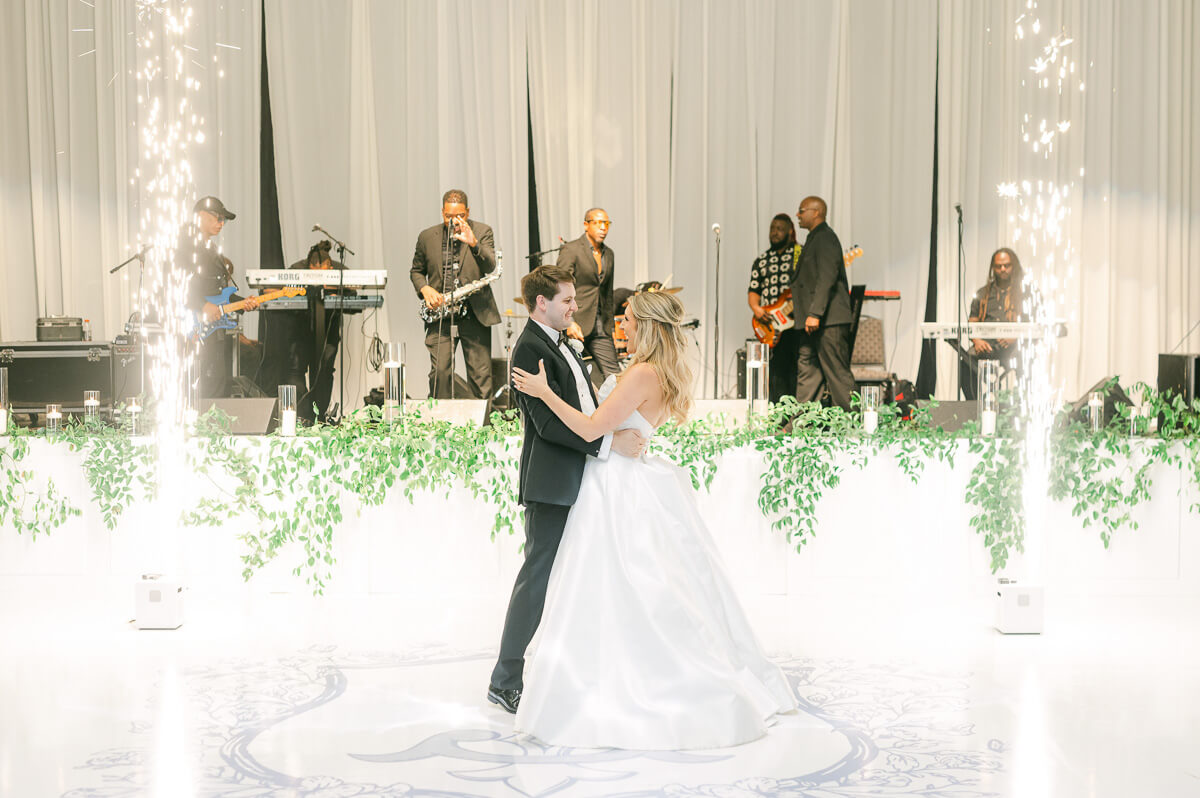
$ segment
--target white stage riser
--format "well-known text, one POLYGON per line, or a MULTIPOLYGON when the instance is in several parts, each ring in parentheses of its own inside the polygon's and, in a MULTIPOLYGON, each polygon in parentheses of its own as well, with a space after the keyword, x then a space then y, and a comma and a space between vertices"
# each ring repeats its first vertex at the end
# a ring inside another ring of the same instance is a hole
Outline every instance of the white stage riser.
MULTIPOLYGON (((762 455, 746 447, 724 454, 711 491, 696 494, 735 583, 746 598, 864 596, 941 601, 977 600, 995 586, 987 551, 968 523, 973 511, 962 499, 974 459, 962 453, 953 468, 931 461, 915 486, 890 457, 875 457, 862 471, 844 460, 841 483, 819 501, 817 535, 798 554, 757 508, 762 455)), ((6 527, 0 533, 0 581, 51 584, 63 578, 101 590, 125 590, 140 572, 163 569, 179 573, 193 594, 230 598, 275 593, 307 594, 312 590, 290 572, 300 561, 300 547, 290 548, 245 584, 241 577, 241 522, 235 519, 215 528, 170 529, 164 524, 171 514, 143 503, 127 509, 113 532, 106 529, 89 495, 79 454, 35 440, 25 464, 41 478, 49 476, 84 514, 34 541, 6 527)), ((419 494, 411 505, 397 486, 382 506, 364 508, 356 516, 354 498, 343 498, 346 521, 334 532, 336 564, 326 594, 386 595, 423 601, 442 594, 487 602, 505 602, 520 561, 521 534, 488 540, 495 511, 461 487, 442 494, 419 494)), ((1195 490, 1176 469, 1154 466, 1152 500, 1135 508, 1140 530, 1121 529, 1105 551, 1097 528, 1083 529, 1066 504, 1049 504, 1042 525, 1044 583, 1058 594, 1200 596, 1200 516, 1187 510, 1197 499, 1195 490)), ((1023 579, 1030 577, 1028 557, 1011 559, 1007 573, 1023 579)))

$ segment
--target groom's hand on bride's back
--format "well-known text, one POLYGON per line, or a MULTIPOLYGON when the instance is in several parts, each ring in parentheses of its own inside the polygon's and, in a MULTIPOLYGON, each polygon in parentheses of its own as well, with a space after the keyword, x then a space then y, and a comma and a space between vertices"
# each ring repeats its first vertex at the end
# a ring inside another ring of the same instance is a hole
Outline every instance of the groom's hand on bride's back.
POLYGON ((638 458, 644 452, 648 441, 641 433, 634 429, 617 430, 613 435, 612 451, 629 458, 638 458))

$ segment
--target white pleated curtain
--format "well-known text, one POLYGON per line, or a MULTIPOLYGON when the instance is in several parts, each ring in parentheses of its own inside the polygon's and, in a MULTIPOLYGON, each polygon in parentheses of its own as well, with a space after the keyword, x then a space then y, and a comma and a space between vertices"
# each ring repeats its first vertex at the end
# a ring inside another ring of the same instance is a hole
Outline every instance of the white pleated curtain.
MULTIPOLYGON (((704 396, 713 394, 713 343, 719 317, 718 395, 729 395, 736 387, 735 352, 750 333, 746 295, 750 263, 766 246, 770 220, 777 212, 794 215, 804 195, 819 194, 831 203, 830 222, 848 247, 857 241, 871 254, 855 265, 851 280, 903 291, 904 305, 867 309, 885 315, 890 331, 910 336, 924 296, 922 264, 927 263, 932 159, 934 14, 922 4, 908 3, 879 12, 849 3, 756 2, 632 3, 583 1, 534 3, 530 8, 530 84, 540 229, 546 247, 582 234, 582 213, 591 206, 604 206, 616 221, 607 241, 616 251, 616 284, 631 287, 645 279, 672 280, 690 315, 702 320, 697 338, 698 384, 704 396), (894 102, 879 102, 894 87, 905 93, 894 102), (720 274, 716 241, 712 224, 721 226, 720 274)), ((917 347, 896 349, 900 369, 915 361, 917 347)))
MULTIPOLYGON (((830 222, 846 246, 860 244, 866 255, 851 267, 851 282, 901 291, 903 302, 865 307, 884 318, 891 368, 903 377, 916 375, 929 255, 935 43, 941 47, 938 185, 938 319, 953 321, 957 308, 953 206, 965 207, 966 296, 982 283, 989 253, 1014 239, 1013 205, 995 187, 1046 168, 1075 183, 1070 230, 1078 251, 1074 275, 1058 274, 1071 334, 1061 342, 1055 369, 1069 398, 1107 374, 1153 381, 1156 353, 1173 347, 1200 315, 1196 135, 1200 20, 1187 0, 1038 0, 1040 18, 1074 37, 1072 56, 1087 67, 1087 89, 1048 108, 1073 123, 1049 168, 1022 153, 1016 136, 1031 100, 1019 87, 1030 66, 1011 32, 1027 1, 852 3, 589 0, 519 2, 268 0, 264 24, 255 2, 195 5, 198 47, 219 53, 226 76, 204 93, 210 142, 196 152, 197 189, 220 197, 239 214, 220 239, 240 272, 257 264, 259 41, 265 23, 285 258, 302 259, 320 222, 357 250, 349 266, 390 270, 385 311, 355 318, 348 337, 347 401, 351 408, 379 377, 365 370, 363 332, 407 343, 411 393, 423 396, 428 361, 407 275, 416 234, 437 221, 441 193, 452 186, 468 191, 473 216, 494 226, 507 273, 497 286, 501 307, 511 307, 528 251, 528 152, 534 155, 542 247, 579 236, 585 208, 599 204, 610 211, 619 286, 671 276, 691 314, 702 320, 696 343, 703 394, 711 393, 715 308, 720 297, 719 394, 734 388, 734 353, 749 332, 745 293, 749 263, 765 246, 769 220, 815 192, 830 201, 830 222), (720 286, 717 282, 713 222, 722 226, 720 286)), ((135 67, 131 36, 135 5, 30 0, 1 6, 4 121, 0 122, 1 333, 6 340, 29 339, 38 314, 65 312, 90 317, 100 337, 115 334, 129 311, 128 286, 104 270, 127 253, 137 234, 135 67)), ((943 345, 938 395, 953 396, 956 373, 943 345)), ((1016 245, 1031 272, 1040 262, 1016 245)), ((1195 332, 1180 348, 1200 351, 1195 332)))
MULTIPOLYGON (((952 321, 957 313, 955 203, 964 205, 965 303, 985 280, 989 256, 1000 246, 1014 246, 1028 274, 1058 284, 1060 316, 1068 321, 1069 334, 1059 342, 1052 368, 1065 398, 1074 399, 1104 377, 1120 374, 1124 386, 1140 380, 1155 384, 1158 353, 1172 350, 1200 352, 1200 330, 1184 335, 1200 317, 1200 175, 1196 138, 1200 65, 1193 53, 1200 36, 1200 16, 1189 0, 1144 3, 1131 0, 1040 0, 1034 10, 1023 0, 964 3, 942 0, 941 137, 939 187, 939 318, 952 321), (1047 264, 1044 250, 1034 253, 1015 201, 998 196, 997 185, 1031 179, 1069 184, 1071 214, 1066 231, 1078 252, 1072 269, 1047 264), (1072 80, 1062 95, 1032 90, 1034 55, 1029 48, 1034 18, 1048 31, 1075 39, 1063 52, 1077 63, 1082 92, 1072 80), (1036 131, 1042 118, 1072 123, 1048 158, 1034 154, 1021 139, 1020 125, 1027 112, 1036 131), (1015 36, 1019 18, 1025 38, 1015 36)), ((953 396, 957 367, 948 348, 940 347, 938 395, 953 396)))
MULTIPOLYGON (((350 318, 346 340, 345 407, 361 407, 361 397, 382 378, 367 365, 365 336, 406 343, 410 395, 425 397, 429 362, 409 274, 416 238, 422 229, 440 222, 441 194, 454 187, 467 192, 472 217, 493 226, 497 249, 503 253, 504 276, 492 287, 502 308, 512 306, 527 249, 528 157, 525 67, 525 19, 523 3, 394 2, 386 1, 269 0, 266 4, 267 50, 284 259, 300 260, 323 235, 310 229, 317 223, 346 241, 356 254, 347 261, 350 268, 389 270, 384 311, 350 318)), ((499 354, 503 332, 494 335, 499 354)))
MULTIPOLYGON (((106 340, 119 333, 130 311, 137 278, 135 267, 113 276, 107 269, 129 256, 140 236, 142 185, 136 171, 143 151, 139 148, 135 35, 156 22, 139 19, 135 2, 87 4, 74 0, 28 0, 0 4, 0 27, 3 31, 0 140, 0 292, 0 335, 5 341, 33 340, 37 316, 63 314, 90 318, 95 338, 106 340)), ((240 271, 257 260, 259 235, 258 123, 261 16, 257 2, 225 2, 219 15, 196 13, 186 38, 197 63, 188 66, 203 84, 193 95, 207 141, 191 149, 196 193, 219 195, 239 217, 224 230, 219 242, 240 271)))

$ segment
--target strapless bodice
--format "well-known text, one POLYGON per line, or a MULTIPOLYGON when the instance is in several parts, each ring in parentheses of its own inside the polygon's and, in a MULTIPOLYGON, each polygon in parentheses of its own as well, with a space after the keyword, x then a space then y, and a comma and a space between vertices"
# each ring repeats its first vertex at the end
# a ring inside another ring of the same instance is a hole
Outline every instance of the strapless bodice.
MULTIPOLYGON (((635 409, 616 429, 618 430, 635 429, 648 438, 652 436, 657 429, 635 409)), ((604 403, 615 387, 617 381, 616 375, 610 375, 601 386, 597 394, 600 403, 604 403)))

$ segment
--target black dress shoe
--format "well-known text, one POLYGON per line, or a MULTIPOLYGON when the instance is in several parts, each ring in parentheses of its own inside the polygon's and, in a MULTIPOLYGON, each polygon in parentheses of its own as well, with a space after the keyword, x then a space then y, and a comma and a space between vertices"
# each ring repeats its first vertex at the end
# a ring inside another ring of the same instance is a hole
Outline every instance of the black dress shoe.
POLYGON ((517 712, 521 696, 521 691, 516 689, 502 689, 489 685, 487 695, 487 699, 491 702, 498 705, 507 712, 514 714, 517 712))

